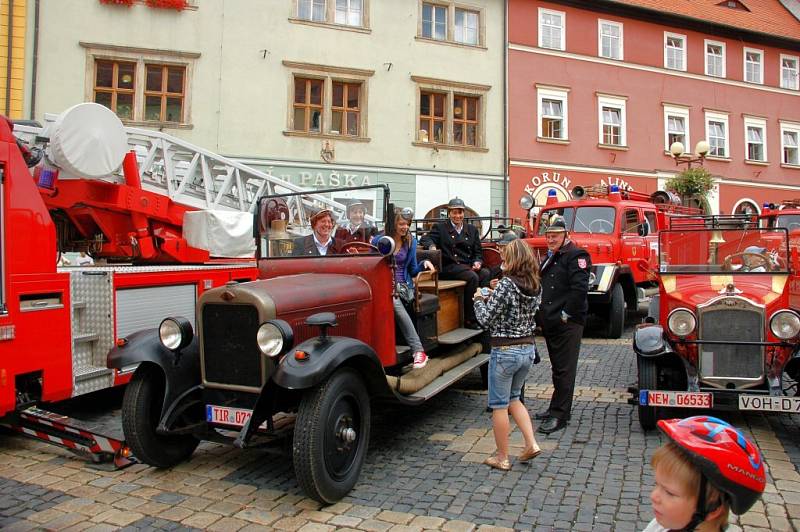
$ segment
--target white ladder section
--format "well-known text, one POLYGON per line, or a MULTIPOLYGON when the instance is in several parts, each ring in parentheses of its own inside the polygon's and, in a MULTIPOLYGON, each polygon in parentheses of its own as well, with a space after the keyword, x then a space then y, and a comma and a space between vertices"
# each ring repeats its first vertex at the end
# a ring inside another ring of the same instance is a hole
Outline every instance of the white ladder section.
MULTIPOLYGON (((130 127, 125 127, 129 147, 136 153, 143 189, 163 194, 178 203, 201 209, 219 209, 254 213, 259 198, 265 195, 310 191, 272 175, 210 151, 162 132, 130 127)), ((292 196, 289 207, 293 220, 305 223, 308 213, 324 206, 334 211, 334 220, 345 218, 346 206, 325 196, 292 196), (301 198, 305 209, 300 208, 297 198, 301 198)), ((45 127, 15 124, 14 134, 28 144, 43 147, 47 142, 49 128, 59 115, 45 114, 45 127)), ((117 173, 106 178, 110 182, 124 183, 121 167, 117 173)), ((81 176, 63 176, 67 178, 81 176)))

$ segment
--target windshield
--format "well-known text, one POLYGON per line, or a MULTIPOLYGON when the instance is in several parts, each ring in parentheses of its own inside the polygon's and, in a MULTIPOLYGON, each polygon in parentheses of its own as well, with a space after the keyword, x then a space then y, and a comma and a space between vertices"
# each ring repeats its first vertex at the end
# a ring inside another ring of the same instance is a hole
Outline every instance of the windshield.
POLYGON ((259 257, 265 258, 323 256, 336 256, 378 252, 370 243, 373 237, 384 229, 385 215, 388 204, 388 188, 383 186, 373 186, 324 190, 296 193, 276 194, 264 197, 259 203, 258 227, 259 231, 259 257))
POLYGON ((546 229, 554 215, 559 215, 564 217, 566 225, 569 231, 573 233, 609 234, 613 233, 615 225, 615 208, 607 206, 588 206, 577 208, 577 214, 574 207, 547 209, 542 211, 537 234, 541 235, 545 233, 546 229))
POLYGON ((786 229, 753 229, 728 230, 716 229, 694 229, 662 231, 659 235, 659 268, 662 273, 765 273, 787 272, 788 238, 786 229))
POLYGON ((786 228, 790 231, 796 230, 800 229, 800 214, 794 214, 788 215, 781 215, 777 216, 776 227, 782 228, 786 228))

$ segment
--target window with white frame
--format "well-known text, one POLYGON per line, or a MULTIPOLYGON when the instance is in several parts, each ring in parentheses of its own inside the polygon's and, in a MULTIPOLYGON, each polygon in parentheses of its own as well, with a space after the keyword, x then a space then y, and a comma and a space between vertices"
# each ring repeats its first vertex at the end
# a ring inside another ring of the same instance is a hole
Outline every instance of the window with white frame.
POLYGON ((781 123, 782 160, 782 164, 796 166, 800 166, 800 123, 781 123))
POLYGON ((671 146, 674 142, 678 142, 682 143, 685 149, 689 149, 690 144, 689 129, 689 109, 684 107, 668 106, 664 106, 665 144, 665 151, 669 151, 671 146))
POLYGON ((706 130, 706 137, 710 147, 708 156, 714 157, 729 158, 728 118, 728 114, 710 112, 706 112, 705 116, 706 130))
POLYGON ((565 50, 565 22, 566 14, 563 12, 550 10, 543 8, 539 8, 538 41, 538 45, 543 48, 547 48, 559 50, 565 50))
POLYGON ((781 54, 781 87, 787 89, 798 90, 799 86, 798 81, 798 76, 799 72, 798 65, 798 57, 781 54))
POLYGON ((763 84, 763 51, 749 48, 744 48, 744 77, 746 82, 761 84, 763 84))
POLYGON ((745 133, 746 159, 750 161, 767 162, 766 120, 755 118, 745 117, 744 122, 745 133))
POLYGON ((607 146, 626 146, 626 99, 608 96, 598 96, 599 126, 599 144, 607 146))
POLYGON ((669 69, 686 71, 686 35, 664 32, 664 66, 669 69))
POLYGON ((623 24, 621 23, 603 20, 598 20, 598 53, 600 57, 621 60, 623 59, 623 24))
POLYGON ((705 75, 723 78, 726 76, 726 46, 724 42, 705 40, 705 75))
POLYGON ((562 140, 568 140, 568 124, 567 120, 568 104, 568 91, 563 89, 549 88, 538 88, 537 94, 539 114, 538 129, 538 136, 545 139, 562 140))
POLYGON ((461 6, 450 0, 421 1, 421 19, 418 31, 418 36, 427 39, 476 46, 481 46, 483 39, 483 13, 481 9, 461 6))
POLYGON ((368 14, 369 0, 294 0, 296 17, 289 21, 307 21, 322 24, 329 24, 333 26, 348 26, 362 28, 366 28, 368 24, 368 14))
POLYGON ((362 26, 362 10, 363 12, 362 0, 336 0, 335 13, 335 22, 338 24, 343 24, 353 26, 362 26))
POLYGON ((318 22, 326 22, 326 0, 298 0, 297 16, 301 19, 318 22))

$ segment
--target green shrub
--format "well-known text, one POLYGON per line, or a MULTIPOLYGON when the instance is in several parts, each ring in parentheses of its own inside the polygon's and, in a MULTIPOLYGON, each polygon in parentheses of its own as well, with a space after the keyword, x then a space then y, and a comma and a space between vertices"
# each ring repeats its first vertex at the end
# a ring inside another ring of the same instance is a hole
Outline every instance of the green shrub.
POLYGON ((712 176, 709 171, 702 167, 695 167, 684 170, 666 182, 665 187, 667 190, 672 191, 681 196, 689 197, 690 196, 706 196, 713 188, 714 184, 712 176))

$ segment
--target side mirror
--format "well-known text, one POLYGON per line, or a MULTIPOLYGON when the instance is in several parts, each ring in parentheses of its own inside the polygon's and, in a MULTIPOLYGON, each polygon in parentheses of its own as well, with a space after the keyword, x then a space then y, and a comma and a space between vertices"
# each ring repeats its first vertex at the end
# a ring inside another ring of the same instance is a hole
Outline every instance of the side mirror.
POLYGON ((385 236, 380 237, 376 243, 376 246, 379 252, 383 256, 388 256, 394 253, 396 245, 395 241, 391 237, 383 235, 385 236))
POLYGON ((645 222, 642 223, 638 225, 638 232, 639 236, 644 237, 646 237, 649 233, 649 223, 645 222))

